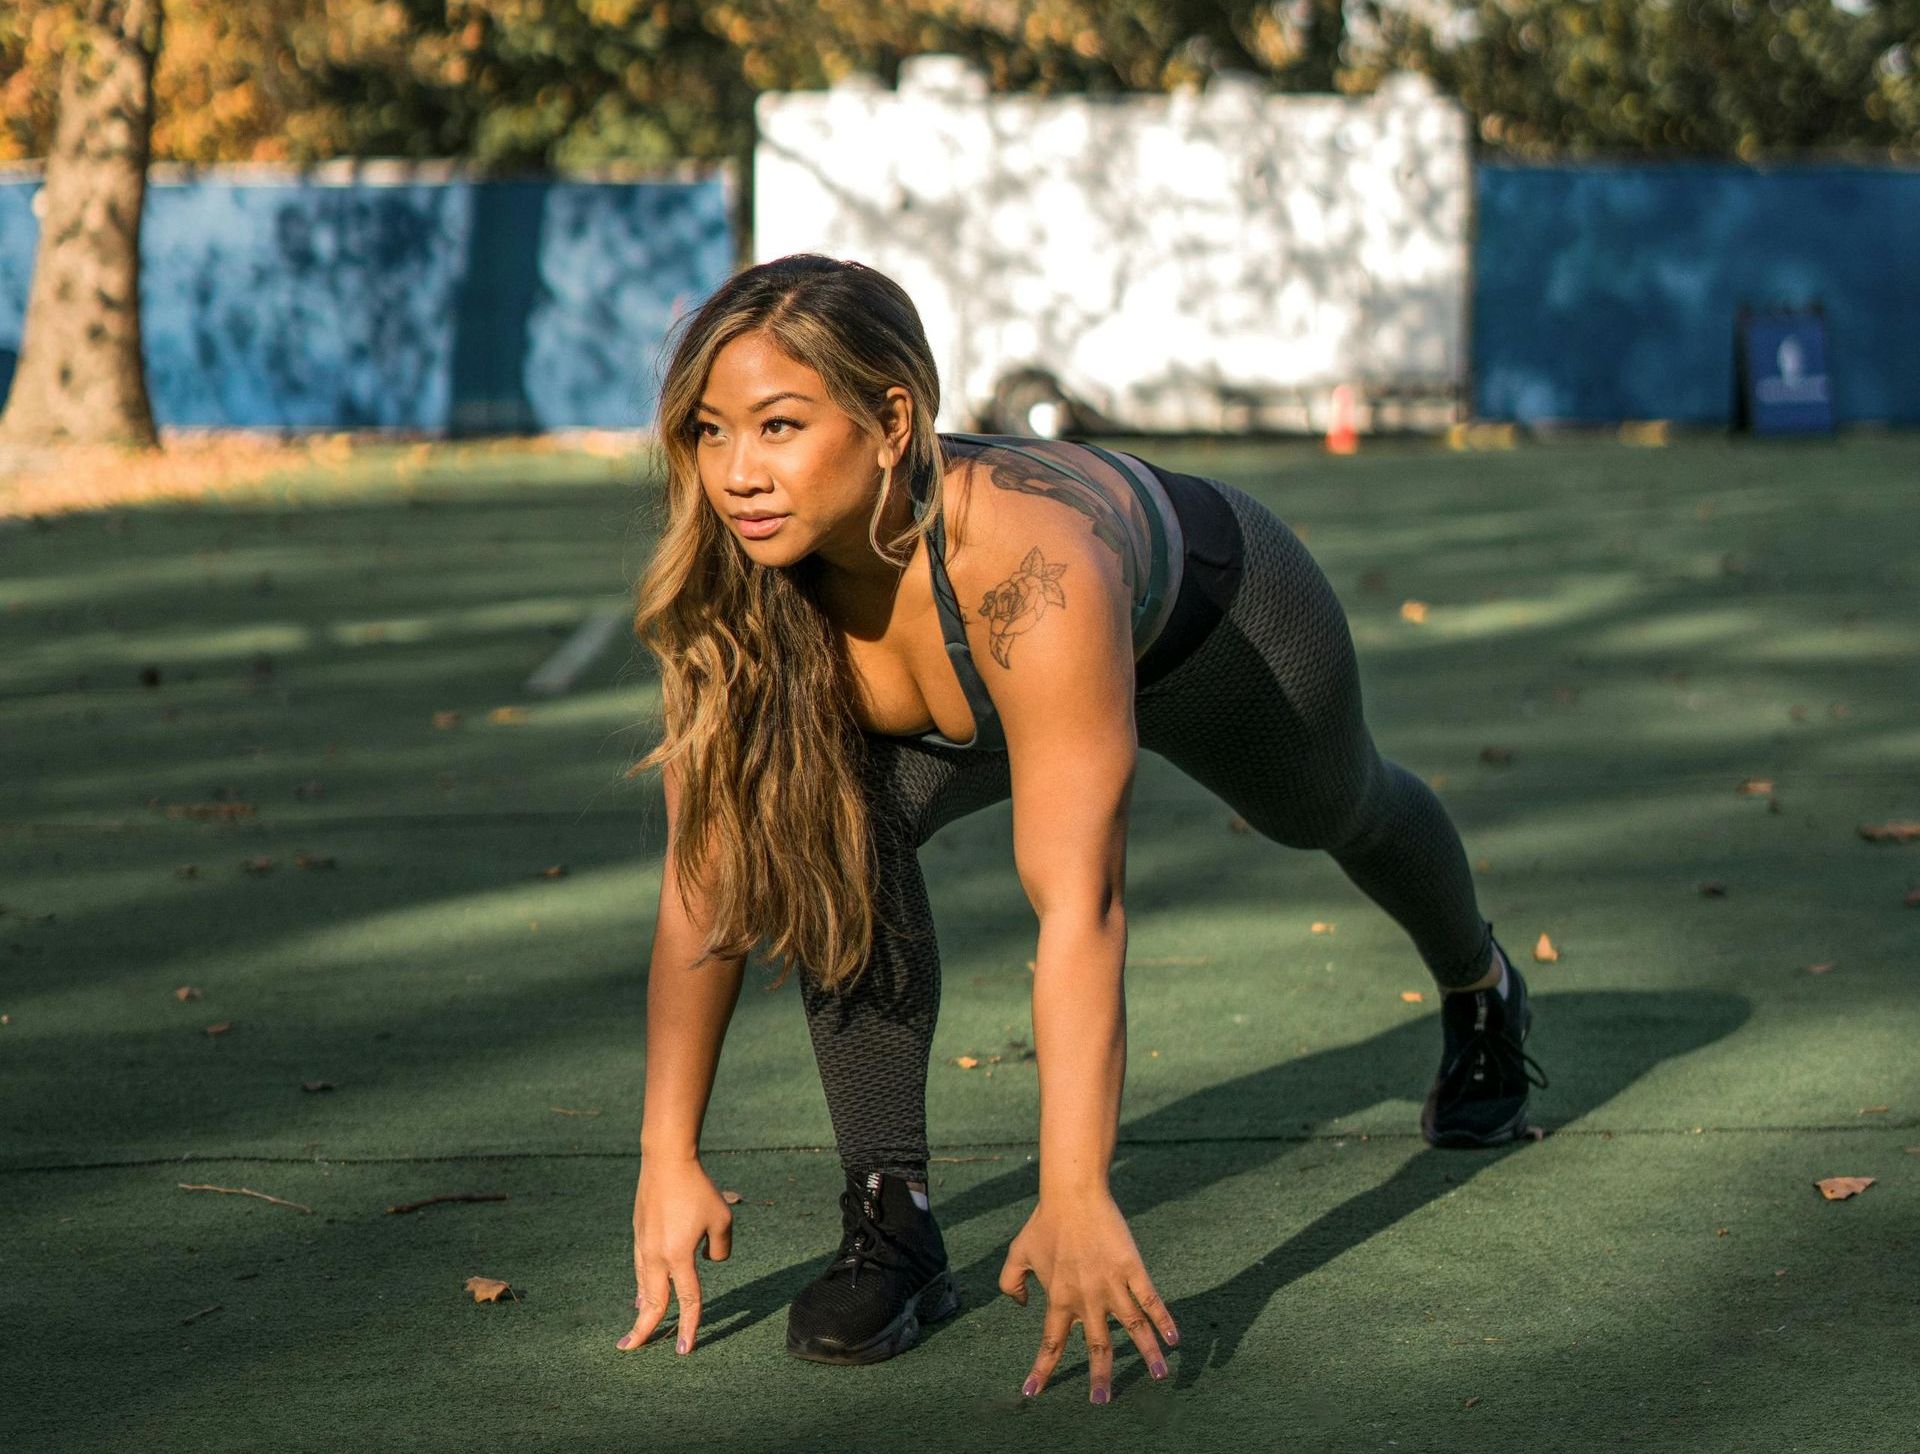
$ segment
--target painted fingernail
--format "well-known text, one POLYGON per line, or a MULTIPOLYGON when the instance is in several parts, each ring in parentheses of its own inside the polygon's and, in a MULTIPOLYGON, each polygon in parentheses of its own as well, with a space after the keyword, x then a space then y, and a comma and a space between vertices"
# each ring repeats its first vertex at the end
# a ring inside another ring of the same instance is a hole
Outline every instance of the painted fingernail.
POLYGON ((1167 1372, 1167 1368, 1164 1362, 1156 1362, 1150 1364, 1150 1371, 1153 1377, 1157 1379, 1165 1378, 1167 1372))
POLYGON ((676 1346, 677 1353, 682 1354, 687 1353, 689 1345, 687 1340, 684 1336, 678 1339, 676 1346))
POLYGON ((617 1347, 623 1350, 628 1349, 631 1345, 633 1335, 629 1334, 622 1337, 617 1343, 617 1347))
POLYGON ((1037 1393, 1039 1385, 1037 1377, 1030 1376, 1022 1386, 1022 1395, 1030 1397, 1037 1393))
POLYGON ((1180 1336, 1177 1327, 1166 1334, 1166 1341, 1171 1346, 1177 1346, 1180 1340, 1180 1336))
POLYGON ((1109 1391, 1105 1386, 1094 1388, 1091 1401, 1096 1404, 1106 1404, 1109 1399, 1109 1391))

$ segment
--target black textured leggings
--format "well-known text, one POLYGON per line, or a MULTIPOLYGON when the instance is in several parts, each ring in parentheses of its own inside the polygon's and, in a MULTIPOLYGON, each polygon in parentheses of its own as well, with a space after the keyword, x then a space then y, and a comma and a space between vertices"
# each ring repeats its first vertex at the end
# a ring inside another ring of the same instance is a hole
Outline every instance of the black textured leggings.
MULTIPOLYGON (((1322 571, 1290 528, 1255 498, 1224 482, 1174 475, 1170 489, 1214 489, 1231 508, 1231 521, 1211 531, 1189 527, 1182 596, 1190 608, 1204 591, 1216 599, 1205 617, 1213 623, 1171 669, 1149 673, 1161 640, 1140 663, 1135 703, 1138 740, 1221 798, 1264 836, 1293 848, 1326 850, 1361 890, 1405 929, 1438 984, 1458 988, 1482 978, 1492 963, 1491 927, 1480 915, 1462 843, 1441 802, 1420 778, 1380 756, 1365 724, 1354 650, 1344 612, 1322 571)), ((825 993, 809 974, 798 977, 842 1166, 924 1179, 928 1157, 924 1096, 940 992, 940 963, 918 849, 940 827, 1012 793, 1006 753, 949 749, 914 739, 867 733, 867 803, 878 853, 877 906, 894 927, 877 929, 871 957, 849 991, 825 993)))

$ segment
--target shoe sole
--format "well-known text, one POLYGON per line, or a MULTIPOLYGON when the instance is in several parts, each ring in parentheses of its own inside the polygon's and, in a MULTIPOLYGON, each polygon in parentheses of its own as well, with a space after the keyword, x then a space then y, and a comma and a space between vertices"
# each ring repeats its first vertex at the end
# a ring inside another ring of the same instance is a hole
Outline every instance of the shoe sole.
MULTIPOLYGON (((1459 1130, 1435 1130, 1439 1083, 1437 1079, 1423 1103, 1420 1124, 1424 1139, 1432 1146, 1442 1149, 1471 1149, 1498 1146, 1525 1139, 1535 1139, 1530 1135, 1532 1128, 1526 1122, 1527 1102, 1531 1095, 1524 1097, 1512 1117, 1494 1130, 1478 1133, 1459 1130)), ((1520 1042, 1523 1046, 1531 1031, 1532 1012, 1530 998, 1526 1003, 1526 1017, 1521 1028, 1520 1042)))
POLYGON ((909 1297, 900 1315, 885 1328, 863 1343, 850 1348, 788 1337, 785 1348, 789 1354, 806 1360, 836 1364, 864 1364, 882 1361, 905 1351, 916 1342, 923 1328, 943 1320, 958 1311, 960 1299, 949 1270, 943 1270, 921 1289, 909 1297), (919 1310, 923 1301, 929 1305, 924 1319, 919 1310))

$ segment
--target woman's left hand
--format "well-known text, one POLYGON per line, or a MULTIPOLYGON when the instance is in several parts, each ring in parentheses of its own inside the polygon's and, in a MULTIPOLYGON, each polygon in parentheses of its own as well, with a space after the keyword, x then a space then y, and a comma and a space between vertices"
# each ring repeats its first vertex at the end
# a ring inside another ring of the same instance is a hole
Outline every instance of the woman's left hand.
POLYGON ((1112 1346, 1108 1336, 1108 1317, 1120 1319, 1156 1379, 1167 1375, 1156 1332, 1171 1346, 1178 1345, 1178 1328, 1149 1277, 1126 1221, 1105 1187, 1078 1193, 1043 1194, 1026 1224, 1013 1240, 997 1285, 1024 1307, 1028 1300, 1026 1277, 1031 1271, 1046 1293, 1046 1314, 1038 1356, 1022 1391, 1035 1396, 1045 1385, 1064 1352, 1071 1325, 1080 1322, 1089 1354, 1090 1402, 1103 1405, 1111 1398, 1112 1346))

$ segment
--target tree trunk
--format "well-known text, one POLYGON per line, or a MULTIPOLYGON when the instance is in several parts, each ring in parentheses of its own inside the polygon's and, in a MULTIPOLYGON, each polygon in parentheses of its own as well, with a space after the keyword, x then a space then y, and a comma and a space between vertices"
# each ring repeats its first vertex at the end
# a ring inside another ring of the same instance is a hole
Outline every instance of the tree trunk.
POLYGON ((1345 0, 1309 0, 1302 56, 1290 70, 1289 82, 1303 92, 1333 92, 1337 90, 1335 77, 1340 63, 1340 53, 1346 37, 1345 0))
POLYGON ((162 33, 161 0, 85 0, 83 18, 63 63, 55 131, 41 195, 44 205, 18 366, 0 425, 0 443, 25 446, 78 442, 155 446, 157 437, 144 375, 139 312, 139 240, 153 110, 152 75, 162 33))

